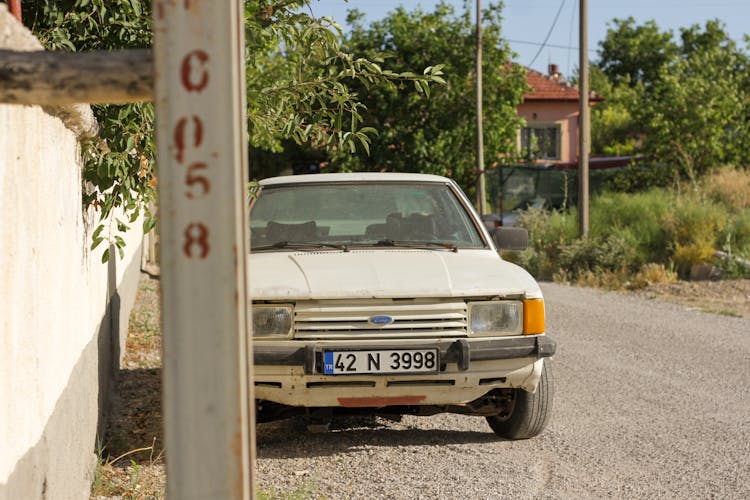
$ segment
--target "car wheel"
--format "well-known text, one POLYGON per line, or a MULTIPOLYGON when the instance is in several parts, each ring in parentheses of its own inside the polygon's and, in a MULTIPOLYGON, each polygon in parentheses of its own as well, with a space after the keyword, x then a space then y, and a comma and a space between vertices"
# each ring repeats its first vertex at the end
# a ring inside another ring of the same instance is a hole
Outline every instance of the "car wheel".
POLYGON ((535 393, 530 393, 520 389, 514 389, 511 405, 503 414, 486 417, 488 424, 498 436, 509 439, 526 439, 536 436, 544 430, 551 414, 554 390, 554 383, 550 359, 544 359, 540 382, 535 393))

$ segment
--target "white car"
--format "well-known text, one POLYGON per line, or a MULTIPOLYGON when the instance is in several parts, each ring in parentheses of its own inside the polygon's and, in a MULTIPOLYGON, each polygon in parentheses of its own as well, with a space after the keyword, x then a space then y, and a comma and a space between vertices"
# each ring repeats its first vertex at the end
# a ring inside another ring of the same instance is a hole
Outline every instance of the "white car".
POLYGON ((555 353, 556 343, 546 335, 544 302, 539 286, 527 271, 500 258, 498 248, 519 249, 526 246, 527 232, 517 228, 500 228, 491 238, 460 188, 451 179, 421 174, 361 173, 289 176, 263 180, 251 208, 251 233, 250 276, 256 410, 259 423, 305 413, 313 424, 325 425, 336 414, 363 413, 388 416, 423 415, 451 412, 485 417, 493 431, 504 438, 521 439, 539 435, 548 421, 552 407, 553 381, 549 357, 555 353))

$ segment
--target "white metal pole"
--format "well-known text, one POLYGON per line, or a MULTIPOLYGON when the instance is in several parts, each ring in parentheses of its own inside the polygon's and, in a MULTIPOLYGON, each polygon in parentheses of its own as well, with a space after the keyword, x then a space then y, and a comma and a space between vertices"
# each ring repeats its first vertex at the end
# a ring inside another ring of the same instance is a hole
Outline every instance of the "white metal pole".
POLYGON ((246 245, 245 213, 246 155, 244 92, 244 49, 241 1, 154 0, 154 30, 155 92, 158 149, 164 369, 163 382, 164 420, 167 457, 167 497, 177 499, 247 498, 251 495, 252 439, 249 391, 253 386, 248 373, 246 245))

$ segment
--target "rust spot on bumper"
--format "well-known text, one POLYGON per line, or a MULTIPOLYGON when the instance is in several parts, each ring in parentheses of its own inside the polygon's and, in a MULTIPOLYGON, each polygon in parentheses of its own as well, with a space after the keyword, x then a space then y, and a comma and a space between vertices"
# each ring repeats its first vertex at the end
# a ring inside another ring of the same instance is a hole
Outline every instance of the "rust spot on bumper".
POLYGON ((400 405, 407 405, 418 404, 426 398, 426 396, 398 396, 394 397, 365 397, 337 398, 340 406, 349 408, 362 407, 376 407, 400 405))

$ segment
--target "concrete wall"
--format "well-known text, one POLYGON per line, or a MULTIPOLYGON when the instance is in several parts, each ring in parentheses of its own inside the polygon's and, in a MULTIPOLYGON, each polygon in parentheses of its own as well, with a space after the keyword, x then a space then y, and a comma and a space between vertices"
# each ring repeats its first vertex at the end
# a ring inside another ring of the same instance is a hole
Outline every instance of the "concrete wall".
MULTIPOLYGON (((82 208, 80 139, 95 130, 93 117, 87 105, 58 109, 0 104, 0 499, 69 498, 88 498, 94 463, 98 433, 104 411, 109 380, 124 351, 128 314, 133 302, 139 276, 141 237, 138 223, 125 236, 127 243, 125 259, 114 258, 107 264, 101 264, 102 247, 90 252, 91 233, 98 223, 96 214, 82 208)), ((0 49, 37 50, 41 48, 31 34, 10 17, 4 4, 0 4, 0 49)))

